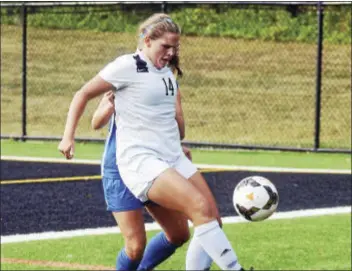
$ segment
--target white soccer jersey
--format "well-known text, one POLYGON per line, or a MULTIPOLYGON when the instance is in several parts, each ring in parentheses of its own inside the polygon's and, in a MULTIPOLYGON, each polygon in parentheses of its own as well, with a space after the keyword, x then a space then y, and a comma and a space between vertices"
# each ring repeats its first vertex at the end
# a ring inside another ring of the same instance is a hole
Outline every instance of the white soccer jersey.
POLYGON ((134 54, 129 54, 119 57, 105 67, 99 74, 104 80, 110 83, 116 88, 115 95, 115 106, 119 119, 117 123, 117 162, 119 166, 126 166, 131 170, 137 170, 142 162, 151 155, 165 162, 172 163, 176 161, 182 153, 179 131, 177 123, 175 119, 175 106, 177 94, 177 87, 176 80, 172 72, 168 67, 159 70, 139 51, 134 54))

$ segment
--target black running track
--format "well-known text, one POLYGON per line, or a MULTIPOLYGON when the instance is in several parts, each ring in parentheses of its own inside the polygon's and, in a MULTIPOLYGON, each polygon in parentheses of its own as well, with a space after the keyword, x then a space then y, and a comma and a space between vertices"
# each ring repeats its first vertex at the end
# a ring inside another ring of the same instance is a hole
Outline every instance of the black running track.
MULTIPOLYGON (((1 184, 1 236, 17 234, 51 231, 57 231, 114 226, 115 222, 110 213, 106 210, 101 181, 97 180, 83 181, 73 181, 38 183, 14 184, 1 184)), ((203 173, 215 196, 222 216, 236 216, 235 210, 232 205, 232 192, 237 183, 242 179, 251 175, 259 175, 269 178, 277 187, 280 198, 278 211, 284 211, 315 208, 321 208, 343 206, 351 206, 351 174, 330 174, 255 172, 236 171, 226 171, 222 172, 203 173)), ((1 160, 1 180, 35 179, 79 176, 100 175, 100 167, 96 165, 89 165, 73 164, 6 161, 1 160)), ((146 223, 153 220, 145 213, 146 223)))

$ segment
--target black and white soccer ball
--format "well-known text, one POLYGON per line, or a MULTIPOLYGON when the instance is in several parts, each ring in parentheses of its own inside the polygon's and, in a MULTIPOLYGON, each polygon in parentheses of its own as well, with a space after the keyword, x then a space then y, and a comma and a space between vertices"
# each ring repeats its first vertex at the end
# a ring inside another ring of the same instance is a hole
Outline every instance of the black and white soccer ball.
POLYGON ((240 181, 237 185, 234 190, 233 197, 233 202, 236 212, 241 216, 247 220, 252 221, 261 221, 266 219, 272 215, 276 210, 278 206, 279 201, 279 197, 278 192, 274 184, 269 180, 261 176, 250 176, 240 181))

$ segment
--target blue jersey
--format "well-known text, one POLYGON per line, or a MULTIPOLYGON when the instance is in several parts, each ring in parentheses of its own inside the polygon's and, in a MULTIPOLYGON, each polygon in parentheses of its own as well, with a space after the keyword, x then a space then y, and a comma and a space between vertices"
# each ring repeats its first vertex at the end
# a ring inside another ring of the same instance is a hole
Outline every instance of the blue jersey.
POLYGON ((109 129, 109 133, 106 139, 104 152, 103 154, 101 166, 101 175, 105 177, 112 178, 120 178, 119 172, 116 161, 116 132, 115 115, 114 113, 110 120, 109 129))
POLYGON ((123 182, 120 175, 116 161, 116 132, 115 113, 111 118, 109 128, 109 133, 106 140, 104 152, 101 165, 102 185, 103 183, 104 196, 106 203, 108 211, 117 212, 135 210, 143 208, 143 204, 130 192, 123 182))

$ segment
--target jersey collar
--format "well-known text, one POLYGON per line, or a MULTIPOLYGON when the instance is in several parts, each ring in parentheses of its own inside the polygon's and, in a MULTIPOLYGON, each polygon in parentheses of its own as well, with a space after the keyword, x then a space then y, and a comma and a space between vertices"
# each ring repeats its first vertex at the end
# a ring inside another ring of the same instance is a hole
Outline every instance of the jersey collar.
POLYGON ((142 60, 143 60, 147 63, 149 70, 150 70, 157 73, 164 73, 170 70, 171 69, 167 66, 161 69, 157 69, 148 57, 144 54, 142 50, 138 49, 137 48, 136 54, 138 54, 142 60))

